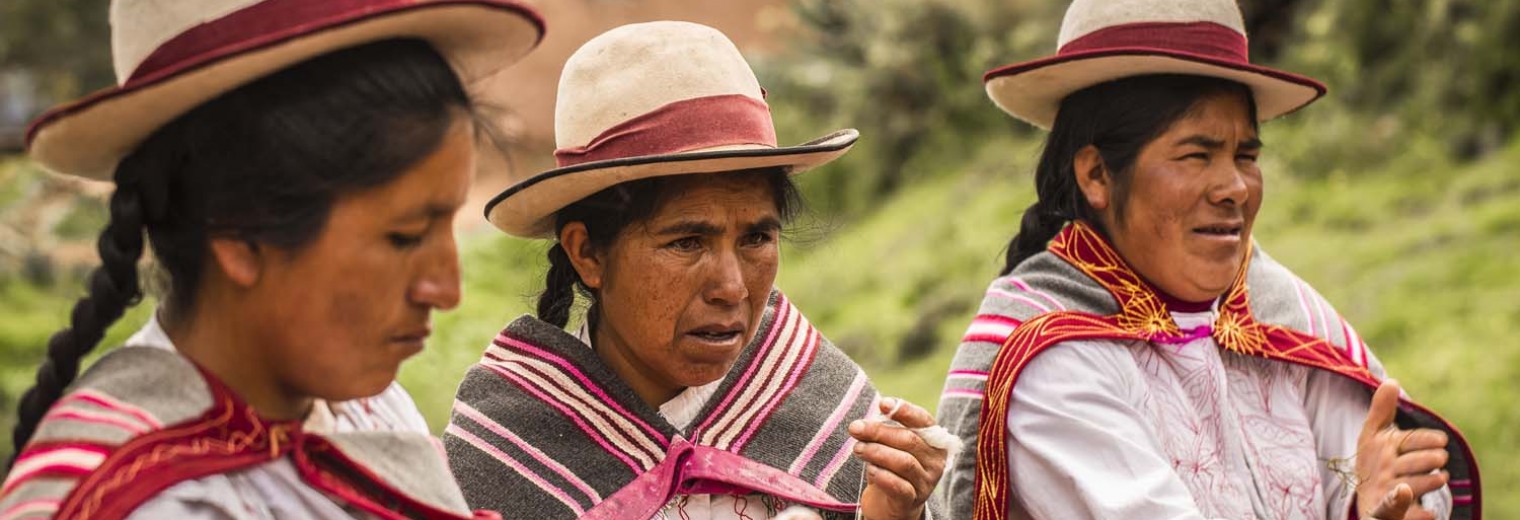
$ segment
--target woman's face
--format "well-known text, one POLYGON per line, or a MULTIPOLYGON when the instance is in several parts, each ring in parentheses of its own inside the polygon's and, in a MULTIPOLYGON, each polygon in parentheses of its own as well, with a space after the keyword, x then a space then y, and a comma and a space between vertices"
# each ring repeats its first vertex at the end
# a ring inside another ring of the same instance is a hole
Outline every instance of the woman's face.
POLYGON ((430 312, 455 307, 460 300, 459 269, 452 224, 454 215, 465 201, 474 169, 475 153, 469 124, 457 122, 434 151, 388 184, 338 198, 321 233, 309 244, 295 251, 271 250, 261 269, 247 307, 267 363, 264 369, 288 396, 340 400, 371 396, 383 391, 394 379, 402 361, 421 351, 430 332, 430 312))
MULTIPOLYGON (((599 355, 647 401, 658 406, 684 388, 714 382, 725 375, 755 333, 779 268, 778 238, 782 222, 768 182, 763 175, 683 175, 670 178, 663 187, 664 199, 649 219, 628 225, 605 251, 591 251, 575 239, 561 242, 586 254, 571 254, 585 283, 599 295, 599 321, 592 337, 599 355)), ((564 232, 572 233, 585 227, 572 222, 564 232)))
POLYGON ((1231 94, 1218 94, 1200 100, 1190 112, 1142 149, 1133 167, 1124 204, 1117 204, 1111 174, 1106 187, 1100 188, 1078 178, 1090 203, 1097 209, 1116 249, 1139 274, 1170 295, 1189 301, 1208 301, 1220 296, 1233 282, 1251 245, 1250 232, 1263 197, 1263 180, 1256 161, 1262 147, 1244 97, 1231 94))

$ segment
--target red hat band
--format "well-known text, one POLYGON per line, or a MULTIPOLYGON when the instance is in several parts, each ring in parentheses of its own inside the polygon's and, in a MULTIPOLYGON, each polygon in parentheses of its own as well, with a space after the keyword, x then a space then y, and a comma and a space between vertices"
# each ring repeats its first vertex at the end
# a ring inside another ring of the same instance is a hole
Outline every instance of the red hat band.
POLYGON ((1146 22, 1119 25, 1097 30, 1069 42, 1057 51, 1058 56, 1088 52, 1107 51, 1124 48, 1139 48, 1189 54, 1197 56, 1245 64, 1249 64, 1248 40, 1242 33, 1213 22, 1146 22))
POLYGON ((608 160, 679 153, 725 146, 754 145, 776 148, 777 139, 768 106, 763 101, 741 94, 729 94, 694 98, 673 102, 609 128, 583 146, 557 149, 555 155, 558 166, 563 167, 608 160))
MULTIPOLYGON (((417 6, 437 6, 455 3, 469 4, 464 1, 436 0, 424 3, 396 0, 385 2, 370 0, 264 0, 182 32, 158 47, 135 68, 124 84, 141 82, 162 74, 175 74, 188 64, 200 64, 202 57, 232 55, 240 51, 303 35, 318 27, 327 28, 339 23, 354 23, 417 6)), ((543 22, 536 12, 523 8, 522 13, 542 28, 543 22)))

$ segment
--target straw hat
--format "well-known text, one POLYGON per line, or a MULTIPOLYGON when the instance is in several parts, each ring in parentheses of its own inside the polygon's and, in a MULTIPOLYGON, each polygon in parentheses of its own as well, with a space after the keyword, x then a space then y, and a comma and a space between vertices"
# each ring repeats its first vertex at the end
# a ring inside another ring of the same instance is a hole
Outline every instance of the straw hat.
POLYGON ((557 169, 513 178, 512 185, 486 205, 487 220, 509 234, 527 237, 552 236, 555 211, 616 184, 647 177, 781 167, 794 174, 822 165, 844 154, 859 137, 854 129, 841 130, 798 146, 778 147, 770 112, 754 73, 732 42, 716 29, 692 23, 665 21, 621 26, 590 40, 570 57, 564 68, 558 90, 555 123, 557 169))
POLYGON ((340 49, 391 38, 414 37, 430 42, 454 67, 467 87, 518 60, 540 42, 544 24, 537 12, 513 0, 114 0, 110 7, 113 59, 118 85, 49 111, 30 124, 26 139, 31 158, 52 171, 103 180, 111 179, 116 164, 154 131, 206 101, 283 68, 340 49))
POLYGON ((1314 79, 1251 64, 1242 15, 1235 0, 1074 0, 1064 17, 1058 41, 1058 52, 1053 56, 993 69, 984 76, 986 90, 994 102, 1007 113, 1047 130, 1053 124, 1062 99, 1083 88, 1126 77, 1151 74, 1187 74, 1223 78, 1244 84, 1252 89, 1260 121, 1288 114, 1313 102, 1326 92, 1325 86, 1314 79))

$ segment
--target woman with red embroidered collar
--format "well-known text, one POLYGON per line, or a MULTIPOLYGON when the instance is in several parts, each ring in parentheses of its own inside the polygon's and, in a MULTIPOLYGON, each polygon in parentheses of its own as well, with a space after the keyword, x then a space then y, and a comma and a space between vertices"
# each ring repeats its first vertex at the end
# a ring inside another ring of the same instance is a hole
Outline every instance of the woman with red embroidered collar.
POLYGON ((0 518, 175 518, 179 519, 374 518, 468 518, 472 516, 409 397, 393 382, 400 363, 424 347, 431 312, 458 305, 458 267, 451 221, 467 195, 484 126, 476 124, 465 85, 492 75, 536 46, 543 24, 534 11, 507 0, 429 1, 362 0, 319 2, 279 0, 115 1, 111 7, 113 54, 120 85, 44 114, 28 133, 29 153, 39 164, 61 173, 114 182, 109 221, 98 243, 103 265, 89 277, 89 295, 76 304, 69 327, 52 338, 35 386, 23 397, 14 438, 19 453, 0 492, 0 518), (143 295, 137 268, 146 235, 164 280, 163 306, 126 347, 107 353, 75 382, 78 365, 116 319, 143 295))
POLYGON ((779 236, 800 202, 789 177, 845 154, 858 137, 854 130, 839 131, 803 145, 779 148, 769 112, 754 74, 730 40, 712 28, 684 22, 654 22, 620 27, 590 40, 569 59, 562 74, 556 111, 557 169, 520 179, 486 207, 489 221, 514 236, 558 239, 548 248, 549 270, 536 315, 518 318, 499 334, 461 384, 444 443, 470 506, 498 510, 508 517, 614 519, 847 518, 860 514, 873 520, 925 518, 927 501, 944 465, 947 443, 933 434, 933 417, 922 408, 878 395, 858 366, 821 336, 773 285, 779 268, 779 236), (576 307, 577 293, 591 305, 576 307), (574 316, 579 332, 566 331, 574 316))
POLYGON ((996 103, 1012 115, 1050 131, 1036 174, 1038 200, 1026 210, 1001 277, 994 281, 954 360, 940 405, 940 420, 977 449, 958 459, 939 490, 958 518, 1157 518, 1384 519, 1478 518, 1481 512, 1476 461, 1455 428, 1407 399, 1351 328, 1315 291, 1252 245, 1252 226, 1264 196, 1258 123, 1303 107, 1323 94, 1325 88, 1313 80, 1249 64, 1239 8, 1230 0, 1076 0, 1065 14, 1057 56, 991 70, 985 88, 996 103))

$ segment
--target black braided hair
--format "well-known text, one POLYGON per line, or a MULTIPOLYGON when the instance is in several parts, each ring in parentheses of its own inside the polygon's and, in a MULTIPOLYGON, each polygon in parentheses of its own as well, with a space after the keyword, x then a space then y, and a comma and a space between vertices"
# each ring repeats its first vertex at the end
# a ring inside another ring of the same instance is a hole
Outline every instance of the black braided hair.
POLYGON ((167 281, 165 308, 168 317, 191 315, 212 237, 234 238, 294 251, 319 236, 337 197, 389 183, 438 147, 453 123, 474 110, 456 74, 432 47, 418 40, 399 39, 376 42, 323 55, 259 79, 205 103, 154 132, 118 165, 114 177, 117 187, 110 201, 110 220, 98 241, 102 265, 88 277, 88 294, 75 305, 68 327, 52 336, 34 386, 23 395, 13 438, 17 455, 31 439, 46 412, 76 378, 81 359, 95 348, 109 327, 143 296, 136 265, 143 252, 145 232, 167 281))
MULTIPOLYGON (((668 176, 634 180, 612 186, 561 209, 555 216, 557 233, 571 222, 580 222, 586 225, 590 246, 604 252, 629 225, 650 218, 670 194, 666 192, 668 176)), ((587 320, 594 325, 597 318, 596 296, 579 276, 562 244, 557 241, 550 245, 547 254, 549 269, 545 277, 545 290, 540 294, 537 305, 537 317, 543 321, 563 328, 567 325, 578 295, 589 302, 587 320)), ((785 169, 779 167, 754 170, 742 170, 709 175, 764 175, 771 189, 773 199, 783 224, 788 223, 804 208, 800 193, 785 169)))
POLYGON ((1069 221, 1082 220, 1102 230, 1095 214, 1077 185, 1073 164, 1076 154, 1089 144, 1096 147, 1115 184, 1114 204, 1119 214, 1123 213, 1133 166, 1142 149, 1197 106, 1204 98, 1221 93, 1243 95, 1249 108, 1252 125, 1256 120, 1255 103, 1249 88, 1233 81, 1201 76, 1167 74, 1128 77, 1085 88, 1069 95, 1062 102, 1038 163, 1035 178, 1037 200, 1025 210, 1018 232, 1009 243, 1002 275, 1010 274, 1020 263, 1041 252, 1069 221))

